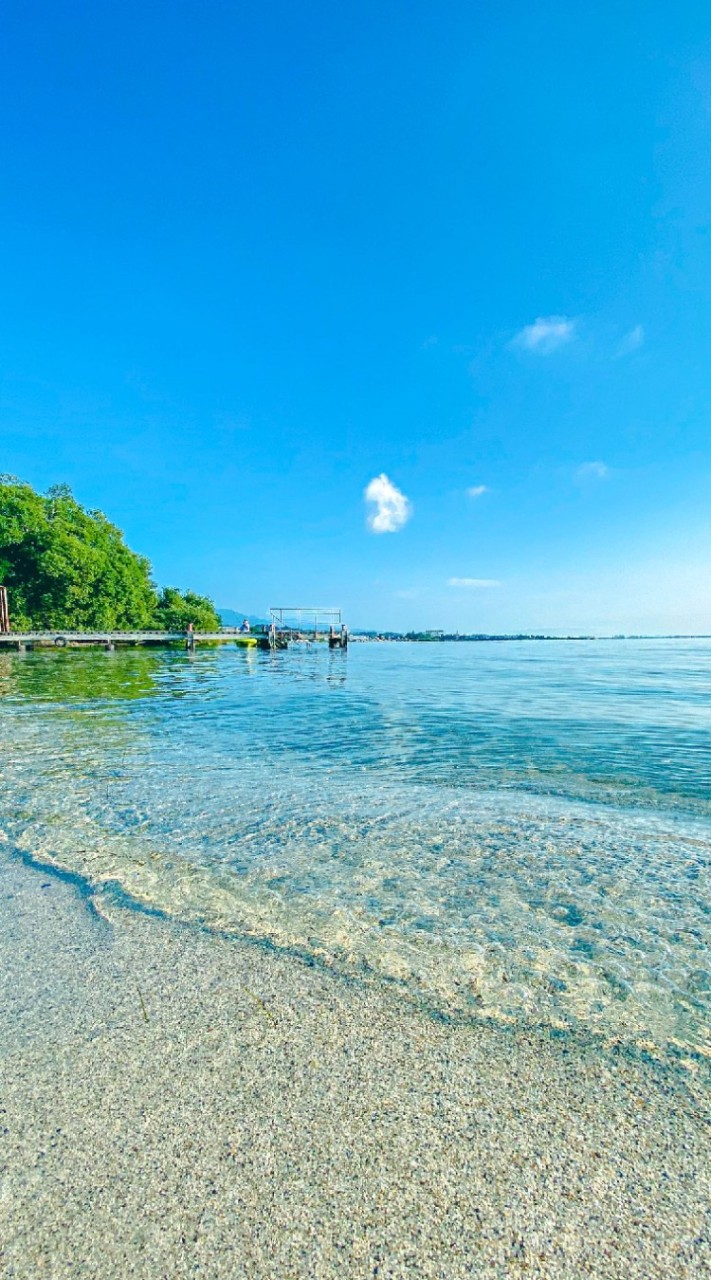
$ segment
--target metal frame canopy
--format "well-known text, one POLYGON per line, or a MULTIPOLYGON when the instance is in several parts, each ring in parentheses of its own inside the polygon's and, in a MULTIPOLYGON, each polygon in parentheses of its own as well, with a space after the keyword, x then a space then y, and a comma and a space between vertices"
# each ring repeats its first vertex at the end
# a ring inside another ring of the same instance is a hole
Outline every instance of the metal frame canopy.
POLYGON ((299 633, 310 632, 317 638, 320 629, 324 634, 332 627, 340 632, 342 625, 342 612, 340 608, 312 606, 290 606, 270 607, 271 622, 276 631, 283 631, 299 633))

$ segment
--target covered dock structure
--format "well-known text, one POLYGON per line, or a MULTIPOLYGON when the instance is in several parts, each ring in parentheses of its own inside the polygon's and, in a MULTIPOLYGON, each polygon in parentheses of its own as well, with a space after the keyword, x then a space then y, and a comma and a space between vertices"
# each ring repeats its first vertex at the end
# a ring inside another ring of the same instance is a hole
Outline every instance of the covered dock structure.
POLYGON ((277 641, 281 638, 288 642, 308 641, 312 642, 327 641, 330 648, 346 649, 348 644, 348 632, 343 620, 341 608, 335 607, 313 606, 300 605, 298 606, 274 606, 270 608, 271 625, 270 629, 277 641))

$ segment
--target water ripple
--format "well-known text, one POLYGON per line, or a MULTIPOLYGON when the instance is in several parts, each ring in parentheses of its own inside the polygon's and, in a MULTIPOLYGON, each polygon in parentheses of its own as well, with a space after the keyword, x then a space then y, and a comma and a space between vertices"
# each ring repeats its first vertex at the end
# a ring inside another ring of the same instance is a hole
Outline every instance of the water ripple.
POLYGON ((6 750, 0 775, 0 813, 5 830, 31 856, 88 879, 110 915, 112 885, 142 905, 215 928, 234 930, 300 949, 363 977, 397 980, 444 1009, 565 1027, 584 1025, 606 1037, 689 1053, 709 1054, 709 841, 711 710, 706 692, 711 643, 687 642, 356 646, 346 655, 315 648, 272 656, 204 648, 191 660, 179 652, 71 653, 0 657, 0 706, 6 750))

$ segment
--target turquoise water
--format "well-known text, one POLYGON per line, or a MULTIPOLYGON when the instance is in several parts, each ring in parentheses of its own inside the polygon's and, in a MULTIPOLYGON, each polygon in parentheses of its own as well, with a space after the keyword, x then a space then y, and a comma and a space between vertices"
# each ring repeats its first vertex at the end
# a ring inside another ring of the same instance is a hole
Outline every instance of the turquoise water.
POLYGON ((354 644, 346 655, 310 645, 273 655, 224 647, 197 651, 41 652, 0 656, 0 713, 4 746, 0 779, 0 825, 4 857, 22 855, 82 877, 106 918, 125 903, 287 947, 368 981, 392 980, 441 1011, 592 1031, 608 1042, 632 1043, 683 1059, 711 1055, 709 974, 711 811, 711 640, 473 644, 354 644))

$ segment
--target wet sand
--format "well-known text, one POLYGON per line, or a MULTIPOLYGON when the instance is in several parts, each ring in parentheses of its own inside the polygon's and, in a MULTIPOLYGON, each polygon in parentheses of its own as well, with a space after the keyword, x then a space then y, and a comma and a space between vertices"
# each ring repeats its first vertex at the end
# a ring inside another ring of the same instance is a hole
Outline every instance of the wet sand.
POLYGON ((307 1280, 331 1277, 597 1277, 648 1280, 706 1276, 711 1270, 709 1213, 711 1153, 700 1078, 606 1050, 582 1038, 488 1025, 450 1025, 428 1015, 395 989, 367 988, 253 944, 218 938, 115 907, 99 918, 74 886, 10 860, 0 861, 0 1275, 17 1280, 69 1277, 179 1279, 186 1277, 307 1280))

